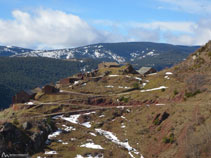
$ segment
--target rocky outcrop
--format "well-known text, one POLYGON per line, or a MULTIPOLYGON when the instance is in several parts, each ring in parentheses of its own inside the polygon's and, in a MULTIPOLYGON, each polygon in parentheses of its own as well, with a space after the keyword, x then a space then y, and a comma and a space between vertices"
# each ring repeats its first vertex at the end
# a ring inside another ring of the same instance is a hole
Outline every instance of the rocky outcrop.
POLYGON ((13 154, 32 154, 38 152, 43 149, 44 146, 49 134, 54 131, 54 127, 53 123, 52 123, 47 120, 43 120, 33 125, 33 127, 39 129, 35 132, 27 132, 26 130, 30 129, 32 126, 32 124, 28 122, 25 122, 22 126, 23 129, 18 128, 14 125, 11 123, 4 123, 0 128, 0 153, 13 154))
POLYGON ((37 126, 39 130, 39 131, 34 133, 31 137, 31 139, 33 142, 33 151, 37 152, 41 150, 44 145, 45 147, 45 143, 47 139, 49 134, 53 132, 55 129, 55 128, 51 121, 50 121, 42 120, 44 121, 39 122, 37 126))
POLYGON ((31 153, 33 150, 33 142, 26 134, 11 123, 4 123, 1 128, 0 133, 0 153, 4 153, 3 152, 10 154, 16 154, 31 153))
POLYGON ((32 124, 31 123, 27 121, 28 122, 24 122, 22 126, 24 130, 27 130, 31 128, 32 126, 32 124))
POLYGON ((170 114, 166 112, 161 113, 163 114, 158 113, 160 114, 157 114, 153 120, 153 124, 155 125, 159 125, 165 120, 169 117, 170 114))

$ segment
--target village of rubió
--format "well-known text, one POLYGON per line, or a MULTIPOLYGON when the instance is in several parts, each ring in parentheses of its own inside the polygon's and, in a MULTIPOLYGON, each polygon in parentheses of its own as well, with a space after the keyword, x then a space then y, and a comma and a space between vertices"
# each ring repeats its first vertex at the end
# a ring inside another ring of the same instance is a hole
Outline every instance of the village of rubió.
POLYGON ((0 158, 211 158, 211 19, 211 0, 86 0, 35 0, 0 0, 0 153, 0 158))

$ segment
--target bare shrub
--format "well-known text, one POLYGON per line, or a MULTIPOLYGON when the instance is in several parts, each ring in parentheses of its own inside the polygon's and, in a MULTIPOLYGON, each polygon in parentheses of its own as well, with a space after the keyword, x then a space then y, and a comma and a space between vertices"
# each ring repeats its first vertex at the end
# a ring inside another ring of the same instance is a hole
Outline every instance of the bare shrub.
POLYGON ((203 125, 199 133, 193 132, 193 130, 190 130, 187 134, 187 140, 185 148, 185 152, 186 158, 206 158, 211 157, 211 127, 204 125, 203 125))
POLYGON ((200 91, 201 92, 207 90, 204 88, 204 84, 205 85, 207 81, 205 76, 200 74, 195 74, 197 75, 192 75, 187 78, 186 78, 185 82, 187 86, 187 90, 188 92, 193 94, 200 91))

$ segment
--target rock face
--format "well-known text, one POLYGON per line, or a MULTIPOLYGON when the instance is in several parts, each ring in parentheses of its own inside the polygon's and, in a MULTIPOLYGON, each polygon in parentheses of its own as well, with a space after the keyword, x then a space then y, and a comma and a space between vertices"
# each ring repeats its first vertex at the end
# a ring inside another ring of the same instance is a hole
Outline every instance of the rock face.
POLYGON ((25 122, 25 124, 24 122, 22 126, 24 130, 27 130, 31 128, 32 126, 30 122, 25 122))
POLYGON ((38 124, 38 127, 40 131, 39 132, 35 132, 31 137, 31 138, 33 142, 33 149, 36 153, 38 151, 44 146, 49 134, 52 132, 53 132, 53 127, 54 129, 53 125, 48 124, 44 119, 43 121, 38 124))
POLYGON ((27 122, 26 121, 23 125, 23 131, 11 123, 4 123, 0 128, 0 153, 13 154, 30 154, 35 153, 41 150, 44 146, 49 134, 52 132, 53 132, 53 125, 47 121, 45 119, 37 124, 38 131, 33 133, 32 134, 31 136, 27 135, 24 130, 28 129, 32 127, 31 123, 27 122))
POLYGON ((155 125, 159 125, 165 120, 169 117, 170 114, 166 112, 161 113, 163 114, 158 113, 160 114, 157 114, 153 121, 153 122, 155 125))
POLYGON ((33 142, 32 141, 27 135, 11 123, 4 123, 2 127, 1 126, 0 135, 0 153, 4 153, 3 152, 13 154, 17 153, 21 154, 26 153, 31 153, 33 148, 32 147, 33 142))

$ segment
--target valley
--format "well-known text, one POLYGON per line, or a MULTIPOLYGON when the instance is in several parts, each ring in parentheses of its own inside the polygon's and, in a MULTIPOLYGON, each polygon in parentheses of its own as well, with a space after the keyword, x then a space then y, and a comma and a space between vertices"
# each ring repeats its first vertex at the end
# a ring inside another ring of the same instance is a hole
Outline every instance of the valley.
POLYGON ((60 157, 75 158, 92 157, 96 158, 109 157, 119 158, 123 157, 134 158, 206 158, 211 156, 210 150, 211 140, 210 136, 211 132, 210 124, 211 122, 211 98, 210 91, 211 85, 210 74, 210 63, 211 41, 192 54, 184 61, 179 64, 156 73, 140 74, 129 64, 120 65, 112 63, 104 63, 95 70, 88 72, 79 73, 66 78, 62 78, 54 84, 47 85, 38 90, 31 99, 17 95, 15 102, 11 107, 0 112, 1 125, 0 140, 0 151, 4 151, 8 153, 24 153, 32 155, 33 158, 50 157, 60 157), (17 137, 13 138, 12 131, 16 131, 17 137))

